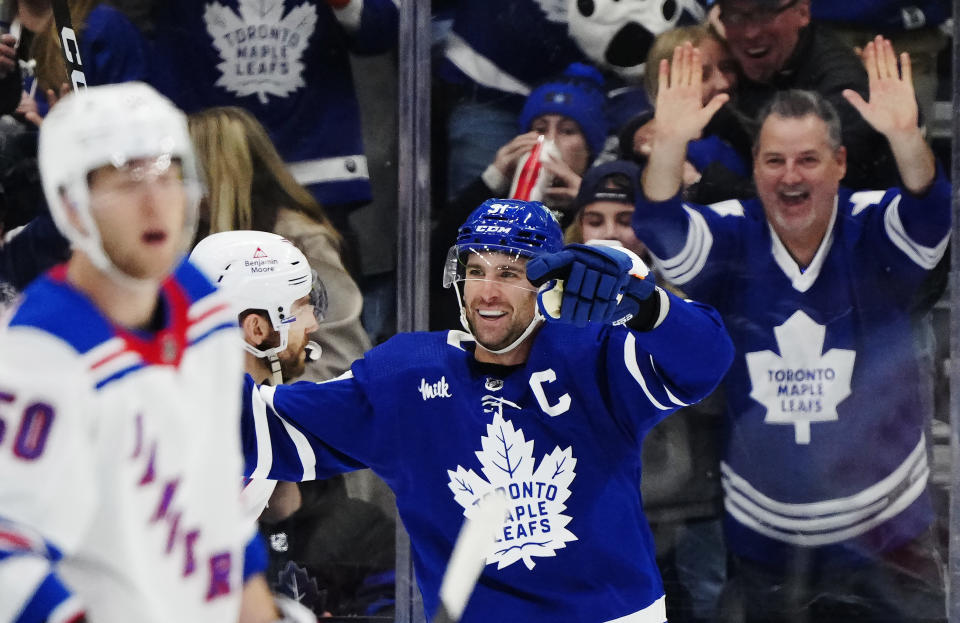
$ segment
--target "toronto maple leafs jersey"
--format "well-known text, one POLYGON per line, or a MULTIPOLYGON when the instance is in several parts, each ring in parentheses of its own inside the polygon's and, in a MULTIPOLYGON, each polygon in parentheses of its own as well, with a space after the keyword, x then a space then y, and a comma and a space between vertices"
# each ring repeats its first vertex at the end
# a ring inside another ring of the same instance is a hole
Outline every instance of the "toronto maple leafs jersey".
POLYGON ((69 621, 84 610, 89 620, 102 623, 236 622, 244 577, 265 567, 265 551, 255 537, 255 524, 241 519, 239 492, 242 462, 238 421, 242 368, 235 313, 196 269, 184 262, 162 287, 161 300, 166 319, 163 329, 151 335, 115 326, 95 308, 88 298, 66 282, 64 265, 31 284, 0 334, 0 622, 69 621))
MULTIPOLYGON (((302 452, 275 451, 282 444, 310 445, 310 460, 332 468, 335 459, 323 452, 322 441, 371 468, 393 489, 402 521, 410 535, 417 578, 429 616, 437 610, 440 581, 460 527, 480 499, 494 491, 504 491, 510 498, 510 513, 486 559, 486 566, 462 621, 609 621, 664 622, 663 589, 655 561, 653 544, 638 494, 641 442, 649 429, 675 408, 701 400, 718 383, 732 356, 732 347, 714 309, 674 298, 664 323, 646 334, 596 324, 584 329, 549 322, 538 331, 527 363, 511 367, 477 363, 472 338, 460 331, 398 335, 354 363, 350 371, 333 381, 258 388, 265 405, 259 417, 282 422, 274 431, 292 433, 293 440, 273 437, 272 475, 285 480, 303 477, 302 452)), ((270 444, 258 437, 261 450, 270 444)))
POLYGON ((706 207, 673 200, 662 203, 639 202, 634 218, 635 233, 650 247, 664 276, 695 298, 717 306, 736 346, 736 358, 724 382, 729 414, 722 472, 730 549, 740 555, 771 563, 780 562, 784 550, 794 546, 819 547, 814 555, 832 559, 866 556, 894 547, 918 535, 933 519, 926 488, 929 471, 923 429, 918 362, 914 351, 910 317, 912 295, 944 254, 950 229, 950 185, 940 171, 932 187, 922 198, 896 189, 852 193, 842 188, 825 238, 808 268, 801 270, 765 220, 760 201, 726 201, 706 207))
POLYGON ((259 0, 171 0, 160 4, 155 30, 155 67, 151 83, 188 113, 212 106, 240 106, 251 112, 263 124, 297 181, 308 187, 322 204, 338 205, 371 200, 367 163, 362 141, 360 119, 348 53, 369 54, 387 51, 396 43, 398 12, 395 0, 351 0, 345 8, 336 11, 324 0, 284 0, 266 3, 259 0))

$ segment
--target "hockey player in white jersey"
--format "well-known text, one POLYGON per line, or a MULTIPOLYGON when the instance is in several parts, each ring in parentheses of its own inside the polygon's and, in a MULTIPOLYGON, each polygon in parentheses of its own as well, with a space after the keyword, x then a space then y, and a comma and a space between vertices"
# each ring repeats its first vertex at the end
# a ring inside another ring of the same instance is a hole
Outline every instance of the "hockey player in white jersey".
POLYGON ((410 536, 417 577, 428 617, 439 611, 439 583, 464 517, 473 516, 481 499, 500 490, 510 498, 510 511, 485 557, 485 566, 462 621, 625 621, 664 623, 663 590, 638 490, 641 443, 646 432, 671 411, 705 397, 722 377, 732 357, 731 345, 717 314, 708 307, 674 297, 656 286, 640 259, 619 249, 573 245, 564 248, 557 219, 540 203, 494 199, 478 207, 461 228, 445 269, 445 283, 456 288, 465 331, 401 334, 371 350, 341 377, 321 384, 304 383, 258 390, 268 407, 261 416, 283 425, 270 427, 270 440, 244 446, 269 454, 271 477, 302 479, 306 460, 311 470, 332 467, 333 456, 323 451, 325 443, 373 469, 395 491, 399 513, 410 536), (566 280, 561 292, 555 279, 566 280))
POLYGON ((243 611, 243 621, 275 621, 279 615, 261 574, 266 554, 250 522, 242 517, 239 494, 242 460, 237 422, 242 372, 233 311, 197 269, 181 259, 193 236, 200 188, 184 115, 147 85, 129 83, 88 89, 63 99, 46 118, 39 138, 39 162, 45 194, 56 223, 75 249, 70 260, 33 283, 3 322, 0 345, 0 621, 24 623, 72 621, 103 623, 235 622, 243 611))
POLYGON ((838 186, 848 165, 837 112, 818 95, 801 90, 778 93, 763 116, 754 148, 754 176, 759 199, 702 206, 681 201, 680 182, 687 142, 696 138, 724 99, 701 106, 698 52, 688 45, 675 50, 672 64, 660 67, 656 136, 642 182, 644 193, 633 215, 634 229, 658 260, 665 275, 691 296, 715 305, 725 320, 738 351, 724 384, 728 410, 722 467, 727 545, 734 562, 728 594, 742 596, 746 622, 807 621, 945 621, 943 571, 933 532, 922 386, 911 326, 915 300, 926 277, 944 255, 951 227, 951 188, 920 131, 908 55, 895 56, 890 42, 878 37, 863 50, 870 84, 869 103, 849 89, 843 95, 888 140, 900 172, 901 187, 856 193, 838 186))

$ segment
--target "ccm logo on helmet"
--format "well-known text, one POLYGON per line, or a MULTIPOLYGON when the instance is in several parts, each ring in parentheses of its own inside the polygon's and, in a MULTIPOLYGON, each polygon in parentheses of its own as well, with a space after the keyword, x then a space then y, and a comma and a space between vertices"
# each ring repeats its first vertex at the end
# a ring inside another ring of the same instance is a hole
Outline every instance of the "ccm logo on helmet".
POLYGON ((506 234, 511 232, 513 230, 509 227, 506 227, 494 225, 480 225, 475 227, 475 231, 479 233, 501 233, 506 234))

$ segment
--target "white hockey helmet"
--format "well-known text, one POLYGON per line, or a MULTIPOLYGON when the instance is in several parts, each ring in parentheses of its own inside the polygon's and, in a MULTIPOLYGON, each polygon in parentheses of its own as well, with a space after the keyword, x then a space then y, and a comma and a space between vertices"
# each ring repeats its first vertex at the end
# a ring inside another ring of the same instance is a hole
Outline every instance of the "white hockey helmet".
POLYGON ((38 160, 44 193, 52 215, 59 229, 75 248, 83 250, 98 268, 127 282, 139 281, 117 269, 102 247, 101 237, 91 212, 88 176, 91 171, 106 165, 120 167, 136 159, 156 159, 161 162, 180 161, 187 200, 182 241, 185 254, 194 236, 202 189, 185 116, 172 102, 145 83, 130 82, 88 88, 65 96, 47 115, 39 133, 38 160), (81 226, 72 223, 61 195, 65 196, 81 226))
POLYGON ((325 310, 325 293, 321 282, 317 281, 303 253, 287 239, 269 232, 240 230, 214 233, 199 241, 189 258, 211 281, 225 292, 239 313, 248 310, 261 310, 267 314, 273 328, 280 336, 279 346, 262 350, 244 341, 244 348, 256 357, 273 359, 288 346, 289 324, 295 320, 292 310, 295 302, 305 296, 311 295, 315 314, 321 315, 325 310))

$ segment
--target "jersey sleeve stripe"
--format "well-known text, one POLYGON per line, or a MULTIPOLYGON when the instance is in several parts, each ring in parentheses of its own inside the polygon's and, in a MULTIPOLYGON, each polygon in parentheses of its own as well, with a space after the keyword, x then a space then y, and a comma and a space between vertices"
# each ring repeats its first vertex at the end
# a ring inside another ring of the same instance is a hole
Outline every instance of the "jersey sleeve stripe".
POLYGON ((660 379, 665 392, 672 403, 680 407, 684 407, 689 406, 689 403, 684 402, 677 398, 669 389, 666 383, 663 382, 652 355, 649 355, 651 367, 660 379))
POLYGON ((50 570, 48 562, 42 559, 30 557, 17 557, 17 559, 5 561, 0 575, 3 579, 4 599, 0 601, 0 619, 17 623, 49 623, 53 621, 67 622, 83 611, 78 599, 74 598, 63 584, 50 570), (13 607, 12 612, 6 609, 13 607))
POLYGON ((257 448, 257 465, 250 475, 250 479, 259 478, 267 478, 273 463, 273 451, 267 419, 267 405, 260 393, 254 385, 250 397, 252 409, 257 448))
POLYGON ((120 370, 95 383, 95 389, 99 390, 108 384, 124 377, 129 374, 146 367, 145 363, 141 362, 139 363, 120 370))
POLYGON ((274 396, 275 392, 273 387, 261 386, 261 393, 264 399, 271 410, 277 417, 283 425, 286 432, 295 446, 298 456, 303 467, 303 480, 312 480, 316 479, 316 455, 308 440, 305 435, 289 422, 279 415, 273 403, 274 396))
POLYGON ((660 267, 665 277, 670 281, 678 285, 683 285, 697 276, 705 265, 713 243, 713 238, 705 219, 700 213, 685 205, 688 216, 689 229, 685 245, 677 255, 671 258, 662 259, 654 256, 654 260, 660 267))
POLYGON ((866 489, 848 497, 809 503, 786 503, 773 500, 754 488, 725 462, 721 462, 722 480, 725 497, 725 507, 738 521, 772 538, 799 545, 812 546, 828 544, 851 538, 864 533, 903 510, 919 497, 925 489, 929 474, 925 442, 923 437, 904 462, 886 478, 866 489))
POLYGON ((143 365, 143 360, 139 353, 132 350, 125 349, 91 366, 91 371, 95 376, 96 379, 103 379, 109 377, 118 372, 139 364, 143 365))
POLYGON ((189 346, 193 346, 197 344, 218 332, 225 330, 230 330, 236 328, 237 325, 235 321, 231 320, 212 327, 200 335, 194 338, 192 336, 193 332, 192 330, 188 331, 189 346))
POLYGON ((230 304, 219 291, 215 291, 192 303, 189 308, 187 313, 188 321, 192 323, 198 322, 208 316, 230 308, 230 304))
POLYGON ((126 351, 126 344, 122 338, 118 337, 113 337, 92 349, 84 355, 85 361, 93 363, 88 364, 92 370, 106 364, 113 359, 122 354, 126 351))
POLYGON ((667 620, 665 604, 665 596, 661 596, 648 606, 640 610, 618 618, 604 622, 606 623, 663 623, 667 620))
POLYGON ((795 529, 783 530, 757 519, 755 515, 748 513, 738 506, 735 500, 725 497, 725 508, 736 520, 757 532, 771 538, 799 546, 812 547, 826 545, 848 540, 863 534, 900 513, 916 500, 926 489, 926 477, 915 482, 888 506, 880 512, 865 520, 842 529, 825 532, 802 532, 795 529))
POLYGON ((230 305, 225 302, 221 302, 208 309, 202 309, 206 306, 198 303, 191 307, 188 316, 191 324, 197 324, 216 314, 226 311, 230 309, 230 305))
POLYGON ((636 339, 632 333, 627 333, 624 345, 624 358, 627 369, 640 386, 642 390, 650 402, 659 410, 669 410, 672 408, 662 404, 650 393, 649 389, 637 362, 636 339))
POLYGON ((899 206, 902 195, 897 195, 888 206, 884 215, 884 225, 888 236, 892 243, 899 249, 912 261, 922 268, 929 270, 935 267, 943 256, 949 240, 950 234, 946 234, 942 240, 934 247, 927 247, 916 242, 911 239, 905 229, 899 214, 899 206))
POLYGON ((70 596, 50 613, 47 623, 75 623, 80 620, 85 616, 85 611, 79 598, 74 596, 70 596))
POLYGON ((226 303, 217 306, 195 319, 190 320, 187 332, 187 339, 191 342, 197 342, 213 330, 219 329, 226 325, 232 327, 237 326, 237 317, 226 303))
POLYGON ((294 444, 303 467, 303 480, 316 480, 316 456, 310 444, 305 435, 284 419, 279 418, 294 444))

